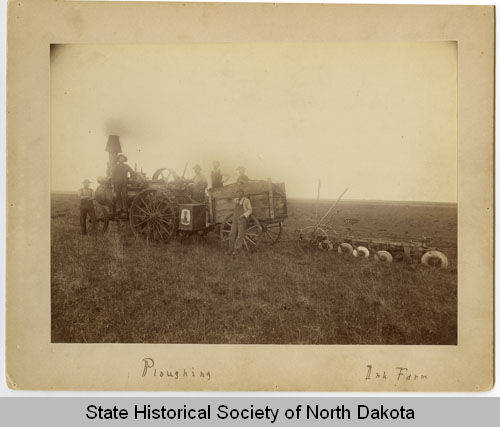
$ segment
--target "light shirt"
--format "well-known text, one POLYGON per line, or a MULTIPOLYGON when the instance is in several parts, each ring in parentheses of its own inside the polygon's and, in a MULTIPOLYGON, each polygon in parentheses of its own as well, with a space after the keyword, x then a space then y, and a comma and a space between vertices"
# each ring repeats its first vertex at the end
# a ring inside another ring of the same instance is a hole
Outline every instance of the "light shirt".
POLYGON ((242 215, 246 217, 247 219, 252 213, 252 208, 251 203, 249 199, 245 197, 244 197, 240 199, 237 199, 239 198, 234 199, 235 204, 238 204, 243 206, 243 209, 244 211, 242 215))
POLYGON ((90 188, 82 188, 78 190, 78 197, 81 199, 92 199, 93 197, 93 190, 90 188))

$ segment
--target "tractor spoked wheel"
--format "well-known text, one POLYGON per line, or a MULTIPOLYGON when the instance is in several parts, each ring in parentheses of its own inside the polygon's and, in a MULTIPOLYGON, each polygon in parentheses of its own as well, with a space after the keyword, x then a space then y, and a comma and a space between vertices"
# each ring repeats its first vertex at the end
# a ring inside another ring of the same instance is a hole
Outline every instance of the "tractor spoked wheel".
POLYGON ((153 173, 152 177, 152 181, 162 181, 166 183, 167 183, 174 179, 174 178, 171 171, 167 168, 160 168, 153 173))
POLYGON ((177 210, 174 203, 165 195, 155 189, 145 189, 136 196, 131 204, 129 218, 131 228, 135 236, 142 238, 148 241, 167 242, 171 240, 175 235, 177 230, 177 210))

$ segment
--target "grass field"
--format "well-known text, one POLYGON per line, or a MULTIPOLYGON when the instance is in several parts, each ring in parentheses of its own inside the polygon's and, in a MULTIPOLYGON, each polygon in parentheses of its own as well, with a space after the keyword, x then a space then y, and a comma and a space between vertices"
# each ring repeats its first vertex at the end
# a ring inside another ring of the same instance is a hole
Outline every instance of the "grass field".
MULTIPOLYGON (((335 220, 340 231, 343 217, 355 217, 361 220, 354 228, 362 236, 403 238, 428 236, 450 259, 450 269, 435 269, 417 264, 394 263, 390 265, 379 264, 370 259, 360 259, 331 252, 315 251, 304 253, 295 245, 296 229, 310 224, 314 217, 314 203, 306 200, 289 200, 289 216, 280 242, 273 247, 262 247, 256 252, 243 254, 235 259, 225 256, 215 235, 186 243, 173 242, 167 245, 148 245, 135 239, 128 229, 111 226, 107 235, 95 237, 79 235, 79 212, 76 195, 52 194, 51 264, 52 342, 100 342, 298 344, 457 344, 457 282, 456 259, 457 205, 366 202, 340 202, 335 220)), ((320 211, 325 212, 329 204, 320 205, 320 211)))

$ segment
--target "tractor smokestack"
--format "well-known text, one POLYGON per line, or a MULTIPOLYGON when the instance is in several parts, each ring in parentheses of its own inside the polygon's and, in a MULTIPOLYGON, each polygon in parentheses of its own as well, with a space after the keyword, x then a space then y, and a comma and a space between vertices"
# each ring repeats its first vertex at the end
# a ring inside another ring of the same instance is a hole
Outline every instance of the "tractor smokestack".
POLYGON ((109 153, 109 159, 107 167, 107 176, 110 176, 113 168, 117 161, 117 157, 122 151, 118 135, 109 135, 105 150, 109 153))

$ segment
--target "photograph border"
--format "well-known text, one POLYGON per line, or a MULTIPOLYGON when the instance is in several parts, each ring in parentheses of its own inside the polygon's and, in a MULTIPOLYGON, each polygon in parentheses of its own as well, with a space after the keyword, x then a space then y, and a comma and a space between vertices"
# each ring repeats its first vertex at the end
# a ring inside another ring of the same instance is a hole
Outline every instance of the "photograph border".
POLYGON ((494 6, 241 4, 56 2, 47 0, 8 2, 7 65, 7 219, 6 361, 7 383, 12 389, 81 390, 248 390, 303 391, 482 391, 492 388, 494 379, 493 344, 494 94, 494 6), (51 344, 50 338, 50 43, 103 43, 107 44, 371 41, 457 41, 458 47, 458 346, 287 345, 107 344, 51 344), (366 379, 367 364, 389 374, 387 379, 366 379), (399 368, 405 368, 412 378, 402 380, 397 374, 399 368), (194 375, 176 378, 175 373, 185 371, 194 375), (154 369, 144 369, 149 360, 154 360, 154 369))

